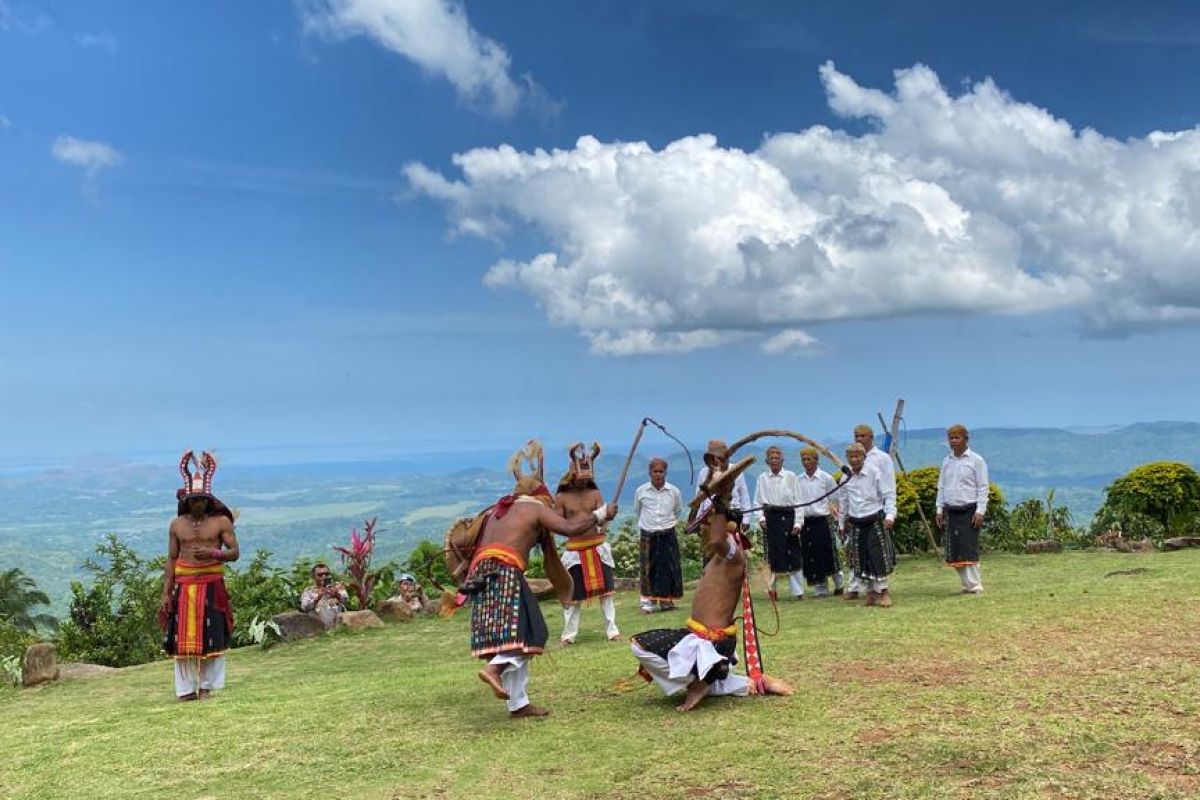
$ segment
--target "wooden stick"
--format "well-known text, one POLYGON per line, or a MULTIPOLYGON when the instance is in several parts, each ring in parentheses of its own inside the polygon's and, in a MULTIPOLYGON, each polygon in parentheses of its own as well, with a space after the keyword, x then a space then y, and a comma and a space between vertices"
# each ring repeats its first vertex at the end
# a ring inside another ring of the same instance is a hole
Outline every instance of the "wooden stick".
MULTIPOLYGON (((885 433, 890 435, 891 441, 889 448, 889 455, 894 458, 903 476, 907 479, 907 474, 898 447, 897 429, 905 403, 904 399, 900 399, 897 404, 890 432, 881 414, 877 414, 885 433)), ((937 553, 938 546, 931 527, 925 515, 918 495, 917 502, 917 512, 928 541, 932 553, 937 553)))
POLYGON ((637 448, 646 426, 647 420, 643 419, 639 425, 632 444, 619 476, 615 491, 611 497, 609 502, 619 503, 619 498, 627 477, 628 471, 637 448))

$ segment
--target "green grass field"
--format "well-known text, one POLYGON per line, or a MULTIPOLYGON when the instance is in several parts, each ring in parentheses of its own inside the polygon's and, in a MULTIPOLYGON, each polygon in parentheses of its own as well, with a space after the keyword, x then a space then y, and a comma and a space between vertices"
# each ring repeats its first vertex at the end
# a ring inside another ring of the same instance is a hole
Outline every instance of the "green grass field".
MULTIPOLYGON (((955 574, 931 560, 903 559, 893 584, 894 609, 868 609, 833 599, 782 604, 780 635, 763 639, 766 667, 798 688, 791 698, 714 698, 689 715, 638 679, 627 646, 604 642, 598 608, 586 608, 580 642, 536 660, 531 697, 554 711, 547 720, 512 720, 474 675, 479 666, 467 652, 467 614, 329 637, 265 651, 250 649, 230 654, 228 689, 210 701, 182 704, 173 701, 169 662, 134 667, 113 676, 0 693, 0 798, 482 798, 1187 798, 1200 796, 1200 551, 1144 555, 1085 553, 1030 557, 995 556, 984 562, 985 595, 960 596, 955 574)), ((622 633, 684 622, 685 611, 646 617, 636 614, 636 596, 618 598, 622 633)), ((553 642, 562 626, 557 606, 545 604, 553 642)), ((760 602, 760 626, 771 629, 775 620, 760 602)))

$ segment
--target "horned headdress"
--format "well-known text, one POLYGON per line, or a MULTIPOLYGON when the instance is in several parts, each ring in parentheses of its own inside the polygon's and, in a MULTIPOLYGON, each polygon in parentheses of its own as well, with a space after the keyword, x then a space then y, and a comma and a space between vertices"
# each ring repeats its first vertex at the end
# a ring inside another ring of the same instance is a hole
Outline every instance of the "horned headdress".
POLYGON ((233 521, 236 515, 212 494, 213 480, 218 467, 218 461, 212 453, 204 450, 197 459, 192 449, 183 453, 179 462, 179 469, 183 482, 182 486, 175 492, 178 503, 178 514, 182 516, 188 511, 188 501, 194 498, 206 498, 209 502, 208 513, 226 516, 233 521))
POLYGON ((541 444, 535 440, 530 440, 525 446, 513 453, 508 462, 508 468, 515 480, 514 495, 527 495, 532 494, 538 489, 544 486, 544 450, 541 444), (523 470, 527 466, 532 470, 527 473, 523 470))
POLYGON ((568 455, 570 463, 568 470, 561 478, 559 484, 559 490, 569 489, 578 481, 582 480, 589 489, 597 488, 595 483, 594 462, 601 452, 601 446, 599 442, 593 441, 590 456, 582 442, 575 442, 568 449, 568 455))

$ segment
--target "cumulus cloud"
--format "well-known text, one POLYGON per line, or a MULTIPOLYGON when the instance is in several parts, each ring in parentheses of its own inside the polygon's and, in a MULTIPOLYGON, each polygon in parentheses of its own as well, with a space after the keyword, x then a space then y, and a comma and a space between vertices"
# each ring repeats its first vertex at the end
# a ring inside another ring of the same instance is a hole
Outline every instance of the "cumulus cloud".
POLYGON ((103 142, 83 140, 67 135, 60 135, 54 142, 51 149, 52 155, 61 162, 83 168, 85 175, 83 190, 85 196, 93 200, 97 191, 96 179, 101 170, 119 165, 123 160, 123 156, 111 146, 103 142))
POLYGON ((306 30, 335 38, 366 36, 385 48, 410 60, 429 73, 442 76, 454 86, 461 99, 473 105, 486 107, 499 114, 508 115, 514 112, 523 99, 541 97, 542 93, 530 77, 514 78, 511 71, 511 58, 503 46, 472 28, 461 0, 308 0, 304 4, 304 23, 306 30))
POLYGON ((936 313, 1028 314, 1063 307, 1078 308, 1088 329, 1106 335, 1143 326, 1200 321, 1200 128, 1122 140, 1075 128, 1046 110, 1013 98, 987 79, 955 96, 923 65, 897 71, 891 91, 865 87, 827 62, 819 71, 832 110, 873 124, 863 136, 821 126, 768 136, 752 153, 720 146, 712 135, 687 136, 657 151, 644 143, 605 143, 585 135, 569 150, 521 152, 505 145, 457 154, 452 161, 460 175, 448 177, 415 163, 405 169, 411 188, 445 205, 453 233, 504 240, 518 229, 531 228, 545 241, 545 251, 526 260, 505 259, 488 268, 484 280, 492 287, 513 287, 531 295, 552 321, 577 328, 599 353, 682 352, 754 336, 768 353, 790 352, 816 344, 804 328, 815 323, 936 313))

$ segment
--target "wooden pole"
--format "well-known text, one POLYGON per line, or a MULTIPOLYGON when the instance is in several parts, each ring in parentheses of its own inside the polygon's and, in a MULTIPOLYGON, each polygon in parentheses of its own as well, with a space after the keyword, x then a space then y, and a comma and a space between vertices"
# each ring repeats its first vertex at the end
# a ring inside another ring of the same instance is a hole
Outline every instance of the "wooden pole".
MULTIPOLYGON (((889 430, 881 414, 877 414, 880 422, 884 429, 885 434, 890 434, 889 455, 894 458, 903 476, 907 479, 907 472, 904 467, 898 446, 898 427, 905 403, 904 399, 899 399, 894 413, 891 430, 889 430)), ((916 506, 918 514, 922 527, 926 534, 928 543, 932 552, 937 553, 938 545, 931 526, 924 512, 918 495, 916 506)))

